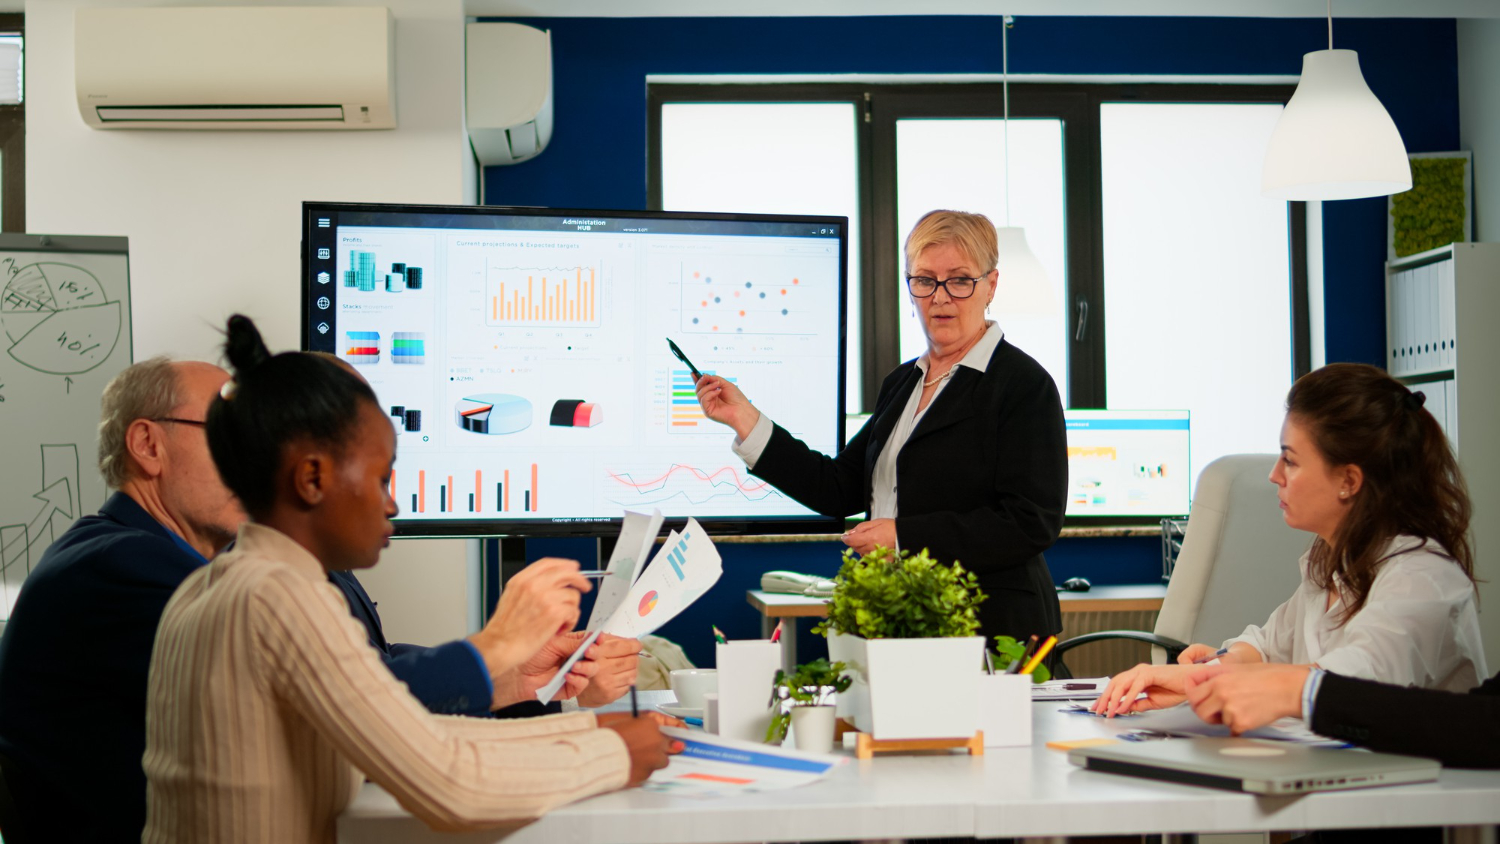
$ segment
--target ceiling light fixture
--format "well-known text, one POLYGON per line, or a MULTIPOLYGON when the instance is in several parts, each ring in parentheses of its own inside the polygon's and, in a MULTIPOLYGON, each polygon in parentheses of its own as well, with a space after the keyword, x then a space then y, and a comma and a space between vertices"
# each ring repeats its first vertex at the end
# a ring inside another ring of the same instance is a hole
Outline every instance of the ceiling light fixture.
POLYGON ((1305 54, 1303 69, 1297 88, 1274 128, 1264 162, 1262 176, 1262 194, 1267 197, 1293 201, 1319 201, 1384 196, 1409 190, 1412 185, 1410 165, 1402 139, 1390 115, 1364 82, 1355 50, 1333 50, 1331 4, 1328 0, 1328 49, 1305 54))
POLYGON ((1046 272, 1028 245, 1024 228, 1011 225, 1010 212, 1008 53, 1008 30, 1013 24, 1013 16, 1002 15, 1002 79, 1005 195, 1005 226, 997 228, 998 244, 996 307, 999 313, 1014 315, 1051 315, 1057 306, 1046 272))

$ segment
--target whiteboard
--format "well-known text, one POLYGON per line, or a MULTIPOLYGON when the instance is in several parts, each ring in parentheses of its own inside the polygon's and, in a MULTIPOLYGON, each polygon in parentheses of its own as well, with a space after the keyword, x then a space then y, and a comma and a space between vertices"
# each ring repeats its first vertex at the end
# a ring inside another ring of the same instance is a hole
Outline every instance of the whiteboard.
POLYGON ((59 236, 4 234, 0 236, 0 414, 0 600, 0 630, 9 617, 22 583, 50 544, 79 517, 97 511, 108 493, 97 470, 97 431, 103 387, 133 360, 126 237, 59 236))

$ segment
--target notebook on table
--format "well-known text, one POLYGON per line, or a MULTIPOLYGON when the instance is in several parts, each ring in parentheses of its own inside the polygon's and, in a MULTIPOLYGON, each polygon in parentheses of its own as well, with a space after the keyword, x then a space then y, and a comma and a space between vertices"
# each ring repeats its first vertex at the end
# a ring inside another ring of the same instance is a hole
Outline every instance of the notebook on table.
POLYGON ((1080 748, 1069 751, 1069 761, 1086 769, 1259 794, 1281 795, 1433 781, 1442 769, 1436 761, 1411 757, 1244 738, 1192 738, 1080 748))

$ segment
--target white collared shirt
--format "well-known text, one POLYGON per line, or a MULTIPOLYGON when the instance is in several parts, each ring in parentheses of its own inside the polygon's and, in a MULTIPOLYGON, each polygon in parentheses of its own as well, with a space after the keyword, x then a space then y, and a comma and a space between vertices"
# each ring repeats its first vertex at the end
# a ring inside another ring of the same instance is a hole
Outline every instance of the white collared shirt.
MULTIPOLYGON (((964 366, 982 373, 986 371, 995 350, 1004 337, 1003 331, 995 321, 987 319, 985 332, 977 343, 943 377, 926 406, 918 411, 929 365, 929 355, 925 353, 916 360, 915 365, 921 374, 908 398, 893 430, 877 459, 872 476, 872 501, 869 515, 870 519, 893 518, 897 517, 897 456, 924 415, 930 409, 958 366, 964 366)), ((734 439, 733 450, 752 470, 769 441, 774 425, 767 415, 762 415, 745 440, 734 439)))
POLYGON ((1488 675, 1479 629, 1474 586, 1456 563, 1441 554, 1441 547, 1404 534, 1393 539, 1386 550, 1391 556, 1381 566, 1360 611, 1341 626, 1344 603, 1340 597, 1329 607, 1328 594, 1307 577, 1308 554, 1301 557, 1302 581, 1297 592, 1274 612, 1263 626, 1252 625, 1223 646, 1244 642, 1258 650, 1267 662, 1307 664, 1347 676, 1406 686, 1468 692, 1488 675))

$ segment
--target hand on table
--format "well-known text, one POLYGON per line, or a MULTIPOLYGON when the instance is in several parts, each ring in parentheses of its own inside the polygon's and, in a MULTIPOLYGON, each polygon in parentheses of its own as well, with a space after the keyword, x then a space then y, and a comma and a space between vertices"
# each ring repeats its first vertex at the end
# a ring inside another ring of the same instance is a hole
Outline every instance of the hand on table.
POLYGON ((1186 699, 1185 683, 1192 666, 1142 664, 1114 676, 1106 689, 1091 708, 1093 712, 1110 717, 1123 714, 1163 708, 1175 705, 1186 699), (1147 698, 1137 699, 1144 692, 1147 698))
POLYGON ((707 375, 699 378, 696 383, 696 391, 699 404, 708 418, 732 428, 742 441, 746 438, 759 420, 761 414, 734 383, 715 375, 707 375))
POLYGON ((596 669, 587 685, 578 696, 579 705, 589 707, 599 706, 615 701, 626 693, 636 680, 642 646, 639 640, 603 634, 592 647, 584 659, 596 669))
POLYGON ((1176 662, 1180 665, 1189 665, 1196 664, 1199 659, 1210 658, 1217 658, 1219 649, 1207 644, 1196 643, 1188 646, 1178 657, 1176 662))
POLYGON ((1205 665, 1190 671, 1185 684, 1187 698, 1195 713, 1207 724, 1224 724, 1235 735, 1263 726, 1283 717, 1302 717, 1302 692, 1311 667, 1306 665, 1260 664, 1256 665, 1205 665))
POLYGON ((669 755, 680 753, 684 747, 682 742, 671 739, 660 732, 662 726, 682 726, 682 721, 654 712, 648 712, 635 717, 625 713, 615 713, 597 716, 600 727, 616 731, 623 740, 630 755, 630 773, 627 785, 634 786, 645 781, 653 771, 666 767, 669 755))
POLYGON ((877 546, 893 549, 897 547, 895 519, 875 519, 859 523, 841 536, 842 541, 861 555, 867 554, 877 546))

